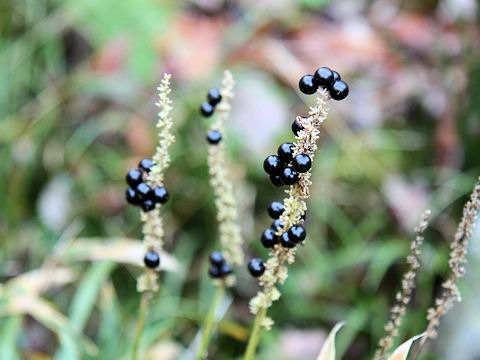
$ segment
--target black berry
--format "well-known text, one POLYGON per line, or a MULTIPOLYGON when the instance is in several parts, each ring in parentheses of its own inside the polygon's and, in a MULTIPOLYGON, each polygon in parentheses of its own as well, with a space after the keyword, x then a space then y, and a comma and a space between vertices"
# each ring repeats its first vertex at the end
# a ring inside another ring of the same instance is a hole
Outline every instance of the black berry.
POLYGON ((221 278, 222 276, 222 272, 220 267, 213 265, 211 265, 209 269, 209 275, 213 278, 221 278))
POLYGON ((201 114, 206 117, 210 117, 213 113, 214 112, 214 108, 211 104, 207 102, 203 102, 200 109, 201 114))
POLYGON ((224 263, 224 258, 220 251, 214 251, 210 253, 209 260, 211 264, 216 266, 219 267, 224 263))
POLYGON ((222 276, 226 276, 231 274, 233 273, 233 269, 231 265, 226 263, 224 263, 221 267, 220 269, 222 274, 222 276))
POLYGON ((126 176, 126 181, 129 186, 133 188, 135 188, 141 181, 142 183, 142 173, 140 170, 136 169, 133 169, 129 170, 126 176))
POLYGON ((310 170, 312 164, 310 156, 306 154, 300 154, 296 156, 295 157, 292 162, 292 166, 296 171, 300 173, 304 173, 310 170))
POLYGON ((279 219, 275 219, 272 223, 271 225, 271 229, 275 230, 276 231, 281 227, 283 226, 283 222, 279 219))
POLYGON ((334 76, 334 82, 338 81, 336 80, 341 80, 341 77, 339 73, 335 71, 332 71, 334 76))
POLYGON ((318 69, 317 69, 314 75, 314 79, 318 87, 324 87, 328 88, 333 84, 334 80, 334 75, 331 69, 330 69, 326 67, 322 67, 318 69))
POLYGON ((291 161, 293 157, 293 153, 295 145, 293 143, 287 142, 280 145, 277 151, 279 157, 283 162, 287 163, 291 161))
POLYGON ((277 201, 273 201, 268 208, 268 213, 273 219, 277 219, 281 216, 284 211, 284 207, 282 202, 277 201))
POLYGON ((251 275, 255 277, 260 277, 265 271, 265 266, 263 262, 260 258, 253 258, 249 261, 248 268, 248 269, 251 275))
POLYGON ((155 208, 155 204, 152 200, 148 199, 146 200, 144 200, 141 204, 142 209, 144 212, 148 212, 154 209, 155 208))
POLYGON ((288 235, 290 240, 295 243, 298 243, 306 239, 306 231, 303 226, 297 225, 293 225, 288 231, 288 235))
POLYGON ((267 248, 273 248, 274 245, 278 243, 279 239, 278 240, 278 236, 275 235, 275 230, 274 230, 270 228, 268 229, 267 229, 262 233, 261 240, 262 245, 267 248))
POLYGON ((300 79, 299 84, 300 91, 305 94, 309 95, 313 94, 317 91, 318 87, 314 79, 314 76, 310 75, 305 75, 300 79))
POLYGON ((292 132, 297 136, 300 131, 304 129, 304 127, 297 121, 299 120, 295 120, 292 124, 292 132))
POLYGON ((293 169, 294 168, 288 167, 286 168, 285 168, 281 175, 281 178, 285 185, 293 185, 298 182, 299 178, 298 172, 293 169))
POLYGON ((208 91, 207 96, 207 100, 210 105, 215 106, 221 101, 222 97, 218 88, 212 88, 208 91))
POLYGON ((289 234, 288 232, 284 232, 280 238, 280 243, 283 247, 288 248, 292 248, 296 246, 296 243, 291 240, 293 239, 290 239, 289 234))
POLYGON ((142 182, 143 183, 138 184, 135 190, 136 196, 137 196, 139 200, 144 201, 152 198, 153 192, 151 188, 147 184, 142 182))
POLYGON ((280 173, 283 170, 284 166, 283 162, 281 161, 280 157, 279 157, 275 155, 269 155, 264 161, 263 165, 264 169, 268 174, 272 175, 276 175, 280 173))
POLYGON ((169 199, 169 194, 168 190, 164 187, 157 187, 153 189, 153 199, 155 203, 165 204, 169 199))
POLYGON ((340 80, 334 82, 330 89, 330 96, 335 100, 342 100, 348 96, 349 90, 348 86, 344 81, 340 80))
POLYGON ((282 178, 281 180, 281 175, 270 175, 270 177, 269 177, 272 184, 278 187, 280 187, 284 185, 282 178))
POLYGON ((222 137, 222 135, 220 131, 216 130, 212 130, 207 133, 206 138, 209 144, 215 145, 219 143, 221 141, 222 137))
POLYGON ((155 251, 151 250, 147 252, 144 257, 144 262, 145 266, 151 269, 154 269, 158 267, 160 263, 160 258, 158 254, 155 251))
POLYGON ((143 159, 139 162, 139 167, 141 170, 146 172, 149 173, 154 164, 152 160, 147 158, 143 159))
POLYGON ((137 205, 139 204, 139 200, 136 195, 135 190, 131 189, 133 188, 128 188, 126 191, 126 201, 131 204, 133 205, 137 205))

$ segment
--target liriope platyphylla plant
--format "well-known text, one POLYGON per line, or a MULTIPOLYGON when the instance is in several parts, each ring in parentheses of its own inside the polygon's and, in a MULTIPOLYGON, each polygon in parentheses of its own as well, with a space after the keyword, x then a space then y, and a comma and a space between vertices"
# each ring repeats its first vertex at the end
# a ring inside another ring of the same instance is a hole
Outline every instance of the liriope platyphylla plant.
POLYGON ((342 100, 348 95, 348 85, 341 79, 339 74, 325 67, 317 69, 314 75, 304 75, 299 82, 300 90, 305 94, 317 94, 316 105, 310 108, 309 115, 304 117, 298 115, 292 126, 295 137, 295 143, 284 143, 279 146, 277 154, 268 156, 264 162, 264 169, 269 174, 271 182, 276 186, 289 186, 285 192, 287 196, 282 202, 274 201, 267 210, 274 221, 270 228, 264 231, 261 238, 262 245, 271 249, 268 260, 264 263, 260 258, 254 258, 249 261, 248 268, 252 276, 258 277, 260 285, 263 289, 249 302, 250 311, 256 316, 244 358, 248 360, 253 359, 259 340, 262 327, 269 329, 274 321, 267 316, 267 310, 280 296, 280 292, 277 286, 283 284, 288 276, 287 264, 293 264, 295 260, 296 246, 305 240, 306 232, 303 226, 307 208, 306 201, 310 195, 309 189, 312 163, 316 150, 322 124, 326 118, 329 110, 327 103, 329 99, 342 100))
POLYGON ((153 294, 159 290, 158 279, 158 272, 160 268, 160 258, 159 253, 163 246, 164 229, 161 211, 161 206, 169 200, 169 194, 164 185, 164 174, 170 163, 169 147, 174 143, 175 138, 171 131, 173 122, 170 113, 172 109, 172 103, 169 97, 171 74, 165 74, 158 88, 159 98, 156 105, 159 109, 156 127, 158 128, 158 143, 152 159, 145 159, 141 160, 137 169, 132 169, 127 173, 126 180, 129 187, 126 192, 126 202, 141 208, 141 219, 143 223, 143 243, 145 247, 144 265, 146 270, 137 280, 137 290, 142 293, 140 303, 137 328, 131 358, 136 359, 138 346, 143 329, 148 309, 149 302, 153 294))
MULTIPOLYGON (((423 350, 428 339, 435 338, 437 334, 436 330, 440 322, 441 317, 447 314, 454 304, 461 301, 461 295, 457 286, 457 281, 465 276, 466 270, 464 266, 467 262, 466 254, 467 254, 468 241, 472 236, 480 206, 480 178, 478 178, 470 197, 463 209, 463 215, 450 246, 449 266, 451 273, 448 279, 442 284, 443 292, 435 301, 434 307, 430 308, 427 313, 428 324, 425 332, 411 338, 399 346, 392 354, 388 355, 387 352, 396 336, 410 299, 410 295, 415 286, 415 278, 420 267, 419 257, 421 253, 419 248, 424 240, 423 233, 428 226, 427 219, 429 215, 429 210, 423 214, 419 225, 416 230, 417 235, 411 245, 411 252, 407 258, 408 269, 402 280, 402 289, 396 296, 397 304, 391 309, 390 318, 385 328, 387 333, 380 341, 373 360, 383 359, 394 360, 406 360, 414 342, 419 339, 419 343, 411 357, 412 360, 416 360, 423 350)), ((336 326, 326 342, 317 360, 335 360, 335 351, 325 351, 326 347, 334 349, 334 337, 340 327, 336 326), (329 356, 324 356, 327 352, 329 356)))
POLYGON ((379 360, 384 359, 388 351, 393 344, 393 340, 398 336, 398 331, 406 312, 406 308, 410 301, 412 292, 415 288, 415 280, 417 273, 421 266, 419 257, 421 253, 420 248, 424 240, 424 233, 428 225, 428 219, 431 213, 431 210, 426 210, 422 215, 419 224, 415 230, 416 236, 412 242, 410 248, 410 254, 407 256, 406 261, 408 268, 403 276, 401 284, 401 289, 395 296, 396 302, 390 311, 390 318, 385 327, 386 335, 379 340, 378 347, 373 360, 379 360))
POLYGON ((207 100, 201 105, 201 113, 206 117, 211 117, 215 111, 217 116, 206 135, 208 145, 208 163, 210 178, 210 183, 214 191, 220 242, 220 249, 212 252, 209 257, 210 264, 209 275, 216 283, 217 289, 204 322, 201 340, 198 352, 197 359, 202 359, 207 356, 208 346, 214 326, 216 309, 226 287, 232 287, 235 283, 235 278, 233 272, 233 266, 243 265, 244 257, 242 246, 243 242, 239 221, 238 201, 235 199, 234 188, 228 173, 228 164, 224 141, 226 133, 224 125, 228 119, 234 94, 234 80, 231 72, 227 70, 224 74, 221 88, 211 88, 207 94, 207 100))

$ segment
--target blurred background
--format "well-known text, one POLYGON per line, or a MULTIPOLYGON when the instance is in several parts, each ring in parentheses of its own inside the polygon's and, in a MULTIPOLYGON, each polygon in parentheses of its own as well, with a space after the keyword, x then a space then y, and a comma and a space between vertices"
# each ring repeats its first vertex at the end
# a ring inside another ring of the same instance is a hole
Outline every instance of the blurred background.
MULTIPOLYGON (((198 110, 208 88, 219 85, 224 68, 233 71, 237 84, 227 141, 232 173, 239 200, 248 256, 267 256, 258 239, 270 222, 265 210, 271 201, 283 198, 283 191, 270 185, 262 167, 263 158, 274 152, 280 142, 294 139, 289 127, 297 114, 304 115, 314 99, 298 93, 298 78, 324 65, 337 70, 350 85, 350 96, 342 102, 332 102, 313 172, 305 248, 301 248, 279 301, 268 312, 275 321, 274 329, 263 334, 258 359, 314 359, 331 327, 344 319, 348 325, 338 333, 338 358, 371 359, 405 267, 404 262, 421 211, 432 208, 432 223, 426 235, 418 284, 398 341, 422 332, 426 325, 425 315, 448 272, 448 250, 463 206, 480 172, 480 61, 479 6, 475 0, 394 1, 268 0, 128 1, 6 0, 0 1, 0 253, 0 359, 117 359, 129 352, 135 330, 139 299, 136 286, 141 254, 133 254, 121 239, 142 237, 138 209, 126 207, 124 175, 142 158, 151 156, 155 147, 156 87, 165 71, 172 74, 176 142, 171 149, 173 160, 165 182, 172 196, 165 209, 166 249, 179 263, 162 274, 161 292, 153 300, 141 346, 148 359, 187 359, 215 287, 207 276, 207 254, 218 245, 213 195, 208 183, 204 134, 211 120, 200 118, 198 110)), ((480 257, 480 236, 477 231, 470 246, 468 276, 459 283, 464 299, 441 323, 440 338, 430 344, 423 359, 480 360, 480 257)), ((211 359, 235 359, 242 355, 252 318, 248 311, 248 300, 257 292, 257 284, 244 269, 237 269, 238 285, 224 302, 225 316, 211 345, 211 359)))

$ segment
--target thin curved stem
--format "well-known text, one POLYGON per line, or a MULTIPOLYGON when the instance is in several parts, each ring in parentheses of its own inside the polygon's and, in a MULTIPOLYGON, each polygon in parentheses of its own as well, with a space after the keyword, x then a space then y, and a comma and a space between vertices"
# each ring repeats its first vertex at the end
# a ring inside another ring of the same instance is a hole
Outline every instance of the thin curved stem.
POLYGON ((208 352, 208 348, 215 323, 215 319, 216 309, 225 290, 225 286, 222 282, 222 284, 218 286, 205 320, 203 328, 201 341, 196 359, 201 360, 206 358, 208 352))
POLYGON ((256 351, 260 338, 262 328, 262 324, 267 312, 267 308, 261 307, 257 313, 255 319, 252 331, 250 335, 246 351, 244 356, 244 360, 253 360, 255 355, 256 351))
POLYGON ((148 292, 143 292, 141 297, 140 304, 139 314, 138 319, 136 331, 135 338, 133 346, 131 360, 137 360, 137 356, 139 344, 143 331, 145 323, 146 317, 148 311, 150 295, 148 292))

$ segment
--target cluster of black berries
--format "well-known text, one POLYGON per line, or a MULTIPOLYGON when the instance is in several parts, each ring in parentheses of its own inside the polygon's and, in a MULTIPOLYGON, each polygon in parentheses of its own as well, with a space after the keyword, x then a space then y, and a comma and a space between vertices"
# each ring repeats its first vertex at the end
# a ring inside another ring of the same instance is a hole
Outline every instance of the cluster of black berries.
POLYGON ((146 212, 153 210, 157 203, 162 204, 166 203, 169 198, 169 194, 166 188, 162 187, 156 187, 152 189, 149 185, 144 182, 144 178, 147 173, 149 173, 154 164, 151 159, 144 159, 140 161, 138 168, 129 170, 126 177, 126 181, 129 187, 126 191, 126 198, 127 202, 135 206, 139 206, 146 212))
POLYGON ((329 92, 332 99, 337 100, 342 100, 347 97, 349 90, 348 86, 346 82, 342 81, 340 76, 337 71, 333 71, 327 67, 321 67, 315 71, 314 75, 306 75, 301 78, 299 82, 299 87, 301 91, 305 94, 310 95, 315 93, 319 87, 327 88, 329 92))
POLYGON ((223 255, 218 251, 214 251, 209 255, 209 260, 211 265, 209 269, 209 275, 213 278, 223 278, 231 274, 232 274, 233 270, 232 266, 225 262, 223 255))
MULTIPOLYGON (((294 151, 294 143, 287 142, 282 144, 278 147, 277 154, 268 156, 264 161, 263 165, 264 169, 270 176, 270 181, 276 186, 280 187, 284 185, 293 185, 298 182, 300 173, 304 173, 310 170, 312 163, 310 156, 306 154, 299 154, 294 157, 293 155, 294 151)), ((301 130, 301 125, 296 120, 292 126, 293 131, 296 133, 301 130)))
POLYGON ((203 102, 200 109, 201 114, 206 117, 210 117, 214 112, 216 105, 221 101, 222 97, 218 88, 211 88, 207 93, 207 101, 203 102))

